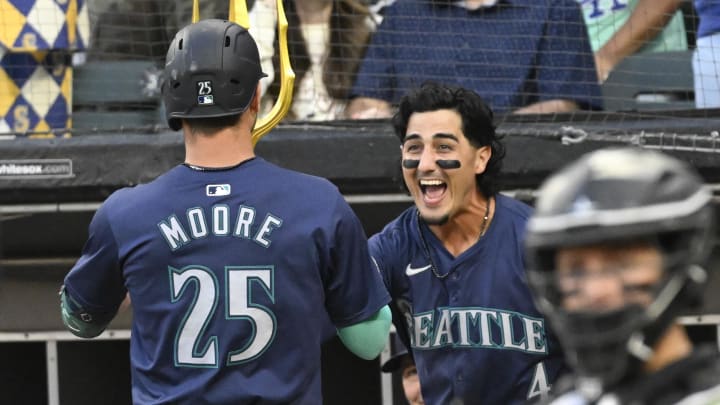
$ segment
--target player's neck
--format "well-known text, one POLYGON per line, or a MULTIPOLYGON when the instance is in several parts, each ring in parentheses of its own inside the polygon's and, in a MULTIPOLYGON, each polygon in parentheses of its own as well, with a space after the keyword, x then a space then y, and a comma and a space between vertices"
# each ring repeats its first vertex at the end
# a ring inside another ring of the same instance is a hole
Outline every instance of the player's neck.
POLYGON ((692 348, 692 344, 683 326, 678 324, 672 324, 655 346, 653 355, 645 365, 645 372, 650 373, 657 372, 670 364, 675 362, 690 355, 692 348))
POLYGON ((235 127, 224 129, 210 136, 199 134, 185 134, 185 163, 195 166, 210 168, 227 167, 236 165, 255 156, 249 133, 245 134, 238 133, 242 129, 235 127))
POLYGON ((495 209, 494 199, 486 199, 481 196, 478 198, 473 198, 462 211, 457 213, 450 218, 447 223, 430 227, 433 232, 442 242, 445 247, 453 256, 457 257, 476 243, 487 231, 494 215, 495 209), (487 212, 488 217, 487 221, 483 220, 487 212))

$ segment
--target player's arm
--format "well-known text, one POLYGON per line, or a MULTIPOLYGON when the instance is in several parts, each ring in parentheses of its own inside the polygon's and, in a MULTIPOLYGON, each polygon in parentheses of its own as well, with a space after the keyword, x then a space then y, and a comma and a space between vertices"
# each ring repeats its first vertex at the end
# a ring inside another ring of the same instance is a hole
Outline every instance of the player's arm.
POLYGON ((70 332, 79 337, 86 338, 92 338, 101 334, 112 320, 115 316, 115 312, 111 312, 91 311, 84 308, 74 299, 69 294, 63 285, 60 292, 61 302, 61 312, 63 323, 70 332))
MULTIPOLYGON (((392 309, 386 304, 373 316, 362 322, 343 328, 338 328, 338 334, 341 340, 346 347, 355 354, 364 359, 372 359, 378 356, 386 344, 392 319, 392 309)), ((388 289, 388 282, 386 278, 386 274, 381 269, 380 261, 374 257, 382 258, 382 245, 380 240, 376 235, 368 241, 368 248, 371 255, 371 263, 378 277, 382 279, 384 285, 388 289)))
POLYGON ((326 295, 325 305, 331 320, 338 330, 338 335, 346 347, 359 357, 368 360, 375 358, 381 353, 387 341, 392 317, 388 305, 390 298, 383 282, 381 274, 377 271, 369 254, 367 240, 361 223, 341 194, 335 190, 335 204, 332 225, 334 241, 327 245, 333 247, 327 250, 328 262, 332 263, 327 270, 323 272, 326 295))
POLYGON ((366 360, 370 360, 376 358, 382 351, 386 344, 392 320, 391 311, 386 304, 374 315, 368 319, 359 323, 338 329, 338 335, 345 346, 356 355, 366 360))
POLYGON ((121 268, 116 240, 106 214, 108 209, 105 202, 96 212, 89 226, 89 237, 83 249, 81 256, 65 277, 60 292, 60 301, 61 317, 64 324, 75 336, 90 338, 100 335, 116 314, 121 303, 127 294, 121 268))

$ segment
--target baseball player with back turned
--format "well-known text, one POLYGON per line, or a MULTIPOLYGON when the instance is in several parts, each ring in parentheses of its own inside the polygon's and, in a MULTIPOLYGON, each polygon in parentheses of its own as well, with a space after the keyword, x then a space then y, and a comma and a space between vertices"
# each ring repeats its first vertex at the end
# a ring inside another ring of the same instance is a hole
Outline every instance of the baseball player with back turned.
POLYGON ((386 344, 390 323, 389 297, 379 274, 372 266, 362 225, 335 186, 326 180, 280 168, 254 155, 251 135, 259 106, 258 82, 262 77, 256 44, 245 28, 225 20, 203 20, 181 29, 171 43, 167 56, 163 96, 171 129, 183 129, 186 152, 185 161, 148 184, 116 191, 102 204, 90 224, 88 240, 80 258, 65 279, 61 294, 63 321, 74 334, 91 338, 103 332, 128 292, 134 309, 130 350, 133 402, 137 404, 321 404, 321 344, 328 317, 333 322, 344 345, 363 359, 375 358, 386 344))
POLYGON ((460 87, 426 84, 404 96, 393 119, 396 135, 400 138, 404 181, 416 203, 369 240, 371 253, 393 298, 394 321, 399 333, 413 352, 425 403, 438 405, 461 404, 515 404, 536 400, 546 395, 564 365, 560 348, 534 304, 526 282, 522 239, 531 208, 525 204, 498 193, 497 177, 505 149, 496 135, 492 112, 477 93, 460 87))

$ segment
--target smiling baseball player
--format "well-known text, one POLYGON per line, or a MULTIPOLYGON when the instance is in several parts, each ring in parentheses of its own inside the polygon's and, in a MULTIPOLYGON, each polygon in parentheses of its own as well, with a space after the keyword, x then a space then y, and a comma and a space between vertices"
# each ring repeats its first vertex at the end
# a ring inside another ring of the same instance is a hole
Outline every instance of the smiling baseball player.
POLYGON ((398 330, 413 351, 425 401, 429 404, 514 404, 542 398, 546 394, 564 364, 556 341, 534 304, 525 279, 522 238, 531 207, 498 193, 496 181, 505 149, 495 134, 491 111, 477 94, 463 88, 427 84, 404 97, 393 120, 396 133, 401 140, 404 181, 416 203, 369 240, 371 253, 393 298, 394 321, 398 330))

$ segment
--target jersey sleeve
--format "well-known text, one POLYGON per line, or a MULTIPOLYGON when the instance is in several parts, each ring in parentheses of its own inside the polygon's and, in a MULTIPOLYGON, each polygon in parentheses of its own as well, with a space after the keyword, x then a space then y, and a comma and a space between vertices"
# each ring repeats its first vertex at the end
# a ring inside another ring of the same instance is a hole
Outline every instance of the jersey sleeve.
POLYGON ((107 207, 104 203, 94 216, 89 226, 89 236, 78 261, 66 276, 64 282, 65 290, 74 301, 86 311, 90 313, 115 313, 126 294, 121 268, 118 257, 118 248, 107 215, 107 207))
POLYGON ((383 306, 389 303, 390 299, 380 275, 372 264, 368 251, 366 236, 359 220, 344 199, 338 194, 333 220, 331 238, 329 250, 329 268, 326 273, 325 278, 326 307, 332 321, 336 327, 345 327, 365 320, 376 314, 383 306))
POLYGON ((368 241, 369 254, 370 254, 373 267, 381 276, 388 291, 392 291, 391 279, 389 271, 389 264, 387 263, 387 259, 392 256, 386 254, 383 240, 379 234, 374 234, 368 241))
POLYGON ((408 332, 408 325, 406 317, 403 312, 399 307, 399 302, 395 298, 401 295, 400 290, 402 287, 401 282, 392 282, 398 275, 392 269, 398 265, 393 263, 393 259, 398 257, 398 253, 399 248, 392 243, 393 238, 387 237, 387 234, 379 233, 372 236, 368 242, 370 254, 373 262, 382 277, 386 287, 391 296, 391 302, 389 306, 392 314, 392 321, 395 326, 396 332, 405 346, 410 348, 410 342, 408 332))

